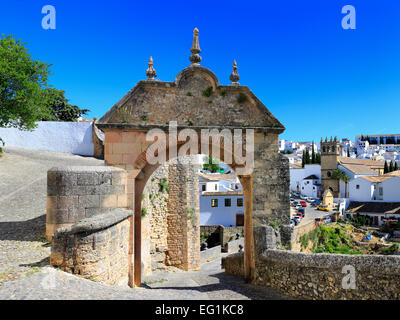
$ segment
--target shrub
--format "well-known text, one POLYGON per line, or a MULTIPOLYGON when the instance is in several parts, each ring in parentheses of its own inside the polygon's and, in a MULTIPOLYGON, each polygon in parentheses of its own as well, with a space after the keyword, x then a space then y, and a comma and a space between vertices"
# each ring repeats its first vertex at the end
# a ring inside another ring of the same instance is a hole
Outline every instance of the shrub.
POLYGON ((240 93, 237 98, 237 102, 240 104, 244 103, 245 101, 246 103, 247 97, 247 96, 242 93, 240 93))
POLYGON ((207 88, 207 89, 202 92, 202 95, 205 97, 210 97, 212 93, 212 89, 213 89, 211 86, 207 88))

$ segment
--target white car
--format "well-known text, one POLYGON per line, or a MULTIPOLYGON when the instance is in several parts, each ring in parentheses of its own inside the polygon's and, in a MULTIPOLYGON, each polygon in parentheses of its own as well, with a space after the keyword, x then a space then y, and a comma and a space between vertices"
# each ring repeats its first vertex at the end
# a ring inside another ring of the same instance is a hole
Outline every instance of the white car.
POLYGON ((300 198, 301 199, 303 200, 307 200, 308 197, 306 196, 301 195, 300 198))

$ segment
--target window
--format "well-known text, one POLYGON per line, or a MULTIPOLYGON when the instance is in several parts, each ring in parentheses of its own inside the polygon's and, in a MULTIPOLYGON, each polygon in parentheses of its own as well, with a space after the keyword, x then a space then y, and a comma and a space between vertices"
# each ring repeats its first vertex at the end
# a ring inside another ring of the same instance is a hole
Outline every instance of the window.
POLYGON ((243 199, 242 198, 238 198, 237 201, 237 207, 243 207, 243 199))
POLYGON ((379 195, 382 196, 383 196, 383 189, 381 186, 379 189, 379 195))
POLYGON ((206 185, 203 184, 202 187, 202 191, 206 191, 206 185))
POLYGON ((327 175, 330 179, 331 175, 331 172, 329 171, 328 170, 327 175))
POLYGON ((212 199, 211 202, 211 206, 214 207, 218 207, 218 199, 212 199))
POLYGON ((360 185, 357 184, 356 187, 356 189, 360 189, 360 185))
POLYGON ((217 184, 215 184, 215 190, 217 190, 217 184))
POLYGON ((225 198, 225 207, 231 207, 231 198, 225 198))

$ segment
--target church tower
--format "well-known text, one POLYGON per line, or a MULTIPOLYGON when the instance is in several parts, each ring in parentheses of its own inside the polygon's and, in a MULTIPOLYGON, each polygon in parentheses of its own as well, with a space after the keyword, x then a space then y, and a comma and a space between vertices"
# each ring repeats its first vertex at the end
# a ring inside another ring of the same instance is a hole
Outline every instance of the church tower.
POLYGON ((332 190, 334 198, 339 197, 339 180, 333 179, 332 177, 333 171, 338 168, 338 164, 339 158, 341 154, 341 146, 336 136, 333 140, 331 136, 330 142, 326 137, 325 141, 321 140, 320 146, 321 154, 321 180, 323 192, 328 189, 332 190))

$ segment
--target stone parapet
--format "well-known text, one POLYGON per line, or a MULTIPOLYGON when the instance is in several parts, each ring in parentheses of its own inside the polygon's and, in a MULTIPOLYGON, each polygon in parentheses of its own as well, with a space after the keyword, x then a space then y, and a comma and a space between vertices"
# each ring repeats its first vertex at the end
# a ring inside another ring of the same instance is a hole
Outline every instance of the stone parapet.
POLYGON ((124 280, 127 280, 129 263, 128 258, 129 248, 129 238, 130 222, 128 218, 133 215, 131 210, 115 209, 108 212, 84 219, 79 222, 68 227, 58 229, 55 233, 53 239, 50 258, 50 264, 67 272, 78 275, 84 278, 109 284, 117 284, 124 280))
POLYGON ((400 256, 366 255, 320 254, 302 253, 278 250, 267 250, 261 258, 257 270, 256 284, 268 286, 290 296, 311 299, 400 299, 400 289, 398 285, 400 281, 400 256), (351 270, 354 270, 354 288, 350 287, 352 274, 351 270))

